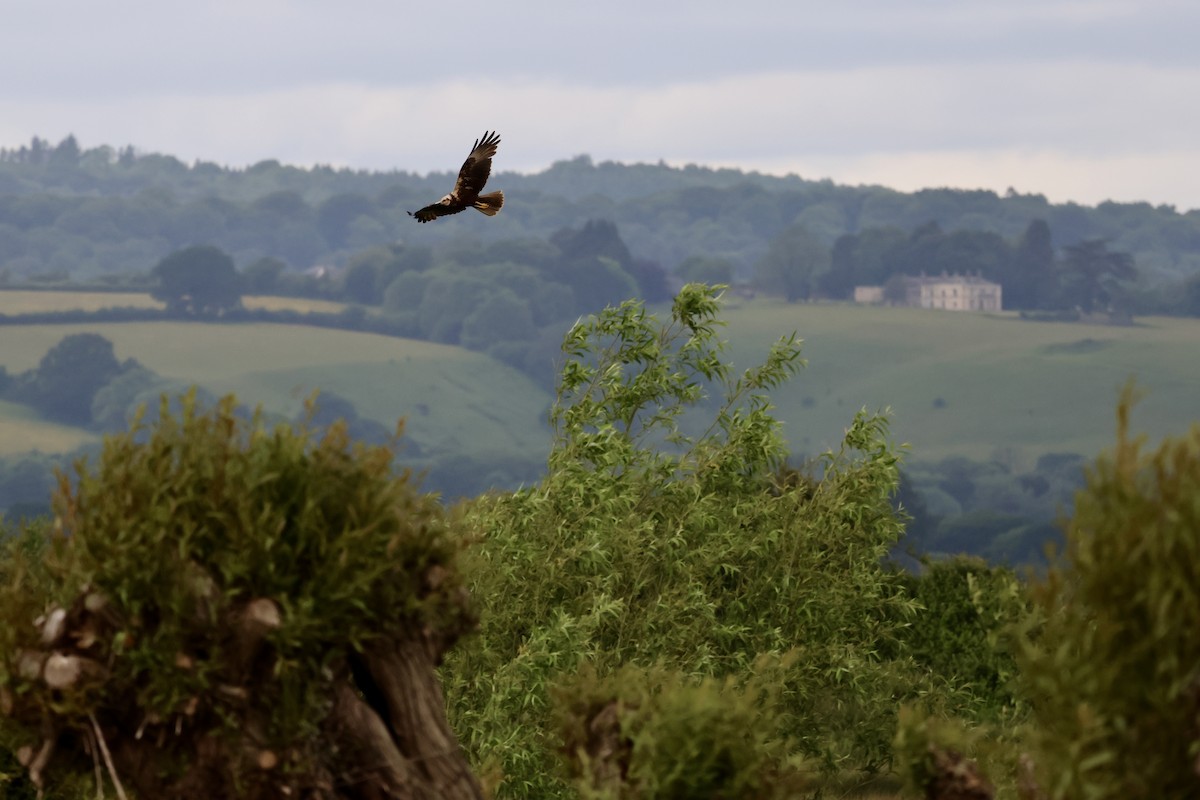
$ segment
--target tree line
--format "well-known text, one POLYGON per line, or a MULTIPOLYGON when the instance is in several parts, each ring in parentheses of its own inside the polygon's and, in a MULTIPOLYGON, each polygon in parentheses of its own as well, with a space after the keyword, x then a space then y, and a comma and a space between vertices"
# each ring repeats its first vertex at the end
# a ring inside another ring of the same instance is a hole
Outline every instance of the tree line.
MULTIPOLYGON (((190 166, 170 156, 102 146, 85 150, 70 136, 55 146, 41 139, 0 152, 0 273, 10 281, 113 280, 141 271, 173 251, 194 244, 213 244, 243 265, 271 257, 297 272, 316 266, 344 266, 355 252, 399 242, 416 246, 451 246, 462 237, 462 226, 427 226, 418 232, 405 212, 420 206, 454 177, 445 173, 369 172, 326 167, 298 168, 267 161, 239 170, 199 161, 190 166)), ((888 227, 907 233, 933 221, 945 232, 977 231, 986 256, 982 233, 1018 241, 1034 220, 1046 221, 1060 249, 1105 239, 1111 251, 1129 253, 1140 273, 1139 290, 1163 306, 1178 296, 1185 282, 1200 271, 1200 210, 1185 211, 1143 203, 1053 204, 1039 195, 934 189, 905 194, 880 187, 846 187, 827 182, 688 166, 598 164, 582 155, 532 175, 503 174, 511 198, 503 215, 469 230, 482 241, 549 238, 560 228, 578 228, 596 217, 616 223, 632 252, 672 273, 695 256, 725 259, 736 279, 748 281, 774 241, 798 224, 831 253, 839 238, 888 227)))

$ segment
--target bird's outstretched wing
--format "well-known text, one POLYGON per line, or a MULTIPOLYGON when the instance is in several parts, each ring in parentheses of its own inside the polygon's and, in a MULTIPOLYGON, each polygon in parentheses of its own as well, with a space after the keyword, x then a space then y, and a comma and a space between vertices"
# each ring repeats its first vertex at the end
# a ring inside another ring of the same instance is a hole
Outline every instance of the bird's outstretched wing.
POLYGON ((419 222, 423 223, 431 221, 439 217, 459 213, 469 206, 462 205, 446 205, 439 202, 427 206, 415 212, 409 212, 409 215, 415 218, 419 222))
POLYGON ((490 175, 492 159, 496 153, 500 138, 496 132, 485 132, 484 136, 476 141, 472 150, 461 167, 453 192, 461 200, 468 204, 482 191, 490 175))

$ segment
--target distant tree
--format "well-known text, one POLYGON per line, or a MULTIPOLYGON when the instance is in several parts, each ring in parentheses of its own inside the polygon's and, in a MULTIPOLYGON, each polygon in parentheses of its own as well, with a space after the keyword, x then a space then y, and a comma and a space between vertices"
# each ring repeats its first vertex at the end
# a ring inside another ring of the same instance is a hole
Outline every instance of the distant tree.
POLYGON ((853 294, 854 285, 858 285, 856 271, 855 246, 859 237, 854 234, 844 234, 835 241, 831 251, 831 263, 829 271, 822 275, 819 281, 821 292, 828 297, 838 299, 849 299, 853 294))
POLYGON ((463 321, 496 291, 491 283, 470 275, 440 274, 434 276, 424 288, 418 313, 418 320, 421 333, 426 339, 437 342, 459 344, 463 321))
POLYGON ((562 255, 558 247, 545 239, 533 237, 501 240, 491 245, 488 250, 488 259, 497 262, 511 262, 541 269, 547 268, 562 255))
POLYGON ((372 216, 376 211, 376 205, 366 196, 352 192, 334 195, 321 204, 317 211, 317 228, 331 248, 340 248, 346 244, 351 234, 353 223, 361 216, 372 216))
POLYGON ((912 229, 905 243, 895 248, 889 259, 895 272, 910 275, 916 275, 938 271, 938 251, 945 239, 945 233, 936 221, 929 221, 912 229))
POLYGON ((608 305, 615 305, 638 296, 638 288, 635 280, 615 259, 604 257, 574 259, 563 265, 556 275, 571 286, 575 296, 575 308, 580 313, 592 313, 608 305))
POLYGON ((895 274, 904 271, 903 259, 909 239, 900 228, 887 226, 866 228, 857 234, 846 234, 835 241, 831 255, 830 271, 821 276, 819 282, 822 291, 831 298, 847 299, 851 297, 855 286, 864 285, 883 285, 895 274))
POLYGON ((710 284, 731 284, 733 277, 733 264, 729 259, 719 256, 693 255, 682 262, 677 266, 675 272, 685 282, 696 282, 710 284))
POLYGON ((1004 283, 1011 269, 1012 257, 1012 247, 1003 237, 991 231, 979 230, 955 230, 944 237, 936 249, 930 271, 958 274, 975 273, 994 281, 1004 283))
POLYGON ((366 305, 378 305, 382 303, 388 286, 399 276, 407 272, 428 270, 432 260, 432 251, 427 247, 411 247, 394 243, 373 247, 356 253, 349 261, 342 277, 342 288, 345 299, 366 305))
POLYGON ((532 312, 528 303, 509 289, 500 289, 489 296, 463 321, 460 342, 465 347, 476 350, 486 350, 490 345, 503 341, 531 340, 536 334, 532 312))
POLYGON ((74 135, 67 135, 51 152, 49 158, 49 163, 56 166, 62 166, 73 167, 78 165, 81 155, 81 150, 74 135))
POLYGON ((821 241, 803 225, 792 224, 772 240, 766 253, 756 267, 755 282, 763 290, 784 296, 789 302, 806 299, 811 295, 815 279, 829 267, 830 252, 821 241))
MULTIPOLYGON (((55 469, 57 465, 52 457, 33 452, 11 459, 0 460, 0 509, 8 509, 7 517, 11 523, 18 515, 11 512, 17 507, 48 509, 49 502, 55 483, 55 469)), ((0 753, 5 752, 0 745, 0 753)), ((0 788, 6 786, 0 783, 0 788)))
POLYGON ((565 259, 572 260, 599 257, 607 257, 615 261, 623 268, 630 266, 633 260, 631 252, 620 236, 616 224, 610 220, 595 219, 587 221, 580 229, 561 229, 552 235, 550 241, 558 247, 565 259))
POLYGON ((1124 283, 1135 279, 1137 275, 1132 256, 1128 253, 1109 250, 1106 239, 1091 239, 1066 247, 1062 267, 1065 295, 1069 302, 1077 306, 1086 313, 1098 310, 1112 311, 1125 306, 1128 290, 1124 283))
POLYGON ((276 217, 301 221, 310 221, 313 213, 311 209, 299 193, 291 190, 281 190, 269 193, 260 197, 253 202, 252 207, 256 210, 264 212, 276 217))
POLYGON ((267 295, 276 291, 279 276, 286 271, 287 265, 280 259, 268 256, 259 259, 243 269, 242 276, 245 290, 247 294, 256 295, 267 295))
POLYGON ((1195 274, 1185 283, 1183 293, 1183 303, 1184 313, 1193 316, 1200 317, 1200 273, 1195 274))
POLYGON ((426 289, 435 276, 433 272, 406 272, 399 276, 389 284, 384 294, 383 305, 385 310, 389 312, 400 312, 417 310, 422 304, 426 289))
POLYGON ((1051 295, 1055 293, 1057 286, 1055 271, 1055 255, 1050 227, 1045 220, 1035 219, 1029 223, 1014 252, 1013 266, 1008 280, 1003 287, 1003 303, 1006 308, 1028 309, 1051 306, 1051 295))
POLYGON ((547 278, 570 286, 576 297, 575 309, 576 313, 590 313, 610 304, 617 304, 638 295, 640 287, 631 272, 634 268, 634 260, 627 246, 620 236, 616 224, 608 220, 594 219, 588 221, 579 229, 564 228, 554 233, 549 240, 560 250, 561 256, 543 269, 547 278))
POLYGON ((635 258, 628 266, 623 267, 624 271, 632 277, 637 285, 640 297, 648 303, 654 303, 663 302, 672 298, 666 270, 657 262, 639 258, 635 258))
POLYGON ((380 285, 381 271, 379 265, 369 258, 357 257, 351 261, 342 276, 342 288, 345 298, 351 302, 367 305, 378 305, 382 300, 383 289, 380 285))
POLYGON ((151 273, 159 283, 152 293, 154 298, 166 303, 169 311, 180 314, 203 315, 219 314, 224 311, 239 307, 241 303, 241 282, 231 257, 221 250, 211 245, 196 245, 171 253, 160 261, 151 273))
POLYGON ((170 382, 142 365, 133 362, 124 364, 121 372, 96 392, 91 405, 92 428, 110 432, 126 430, 140 406, 150 410, 156 408, 160 396, 171 388, 170 382))
POLYGON ((74 425, 89 425, 92 420, 92 402, 98 391, 122 372, 122 366, 115 356, 112 343, 104 337, 94 333, 80 333, 66 336, 46 353, 18 397, 33 405, 46 417, 74 425))

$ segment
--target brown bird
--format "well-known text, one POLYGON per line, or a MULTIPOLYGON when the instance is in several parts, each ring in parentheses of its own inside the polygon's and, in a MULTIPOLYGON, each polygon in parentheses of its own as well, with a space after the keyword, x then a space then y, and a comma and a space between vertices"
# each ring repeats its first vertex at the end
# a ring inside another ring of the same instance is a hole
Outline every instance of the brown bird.
POLYGON ((501 138, 494 132, 485 132, 484 136, 476 141, 472 150, 463 164, 452 192, 437 202, 409 214, 423 224, 439 217, 458 213, 467 208, 473 207, 489 217, 499 213, 504 201, 503 191, 497 191, 484 195, 480 194, 490 175, 492 159, 496 152, 501 138))

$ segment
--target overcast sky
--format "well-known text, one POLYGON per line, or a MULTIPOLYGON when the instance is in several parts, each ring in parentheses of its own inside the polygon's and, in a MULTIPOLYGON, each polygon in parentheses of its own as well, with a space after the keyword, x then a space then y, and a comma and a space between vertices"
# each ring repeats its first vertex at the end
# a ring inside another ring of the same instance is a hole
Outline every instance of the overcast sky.
POLYGON ((1195 0, 852 0, 808 2, 604 0, 592 3, 455 0, 187 0, 6 0, 0 26, 0 146, 18 146, 36 134, 55 143, 72 132, 85 149, 105 143, 242 167, 271 157, 287 163, 428 171, 456 170, 476 136, 494 127, 504 138, 495 169, 535 171, 584 152, 599 161, 694 163, 913 189, 929 186, 1008 188, 1091 204, 1109 199, 1200 208, 1200 3, 1195 0))

